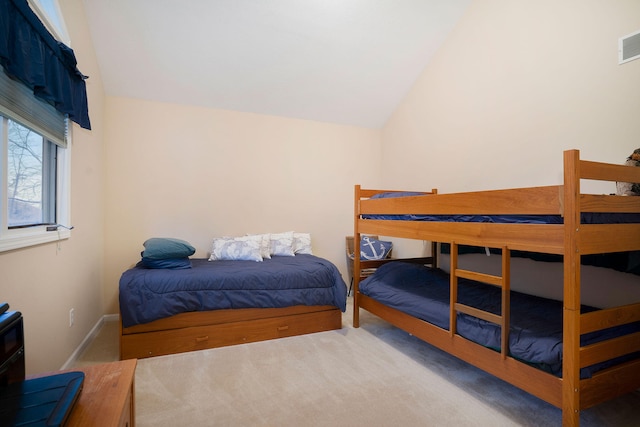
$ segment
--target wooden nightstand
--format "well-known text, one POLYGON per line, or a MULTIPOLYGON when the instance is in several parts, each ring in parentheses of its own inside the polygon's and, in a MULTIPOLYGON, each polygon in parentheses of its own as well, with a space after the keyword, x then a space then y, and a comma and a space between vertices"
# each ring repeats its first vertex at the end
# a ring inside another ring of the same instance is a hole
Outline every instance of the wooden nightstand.
MULTIPOLYGON (((134 382, 137 359, 131 359, 122 361, 88 366, 69 370, 73 371, 81 371, 85 373, 85 378, 82 390, 78 400, 74 406, 66 427, 86 426, 99 427, 135 427, 135 386, 134 382)), ((45 374, 28 377, 33 378, 44 376, 45 374)))

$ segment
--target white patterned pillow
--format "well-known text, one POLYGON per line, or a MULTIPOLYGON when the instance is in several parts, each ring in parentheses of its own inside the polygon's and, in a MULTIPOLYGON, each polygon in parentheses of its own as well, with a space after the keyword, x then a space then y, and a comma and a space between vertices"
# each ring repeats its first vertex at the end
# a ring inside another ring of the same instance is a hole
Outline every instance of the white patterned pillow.
POLYGON ((300 233, 294 232, 293 237, 293 248, 295 254, 308 254, 312 255, 311 240, 311 235, 308 233, 300 233))
POLYGON ((263 259, 261 255, 261 248, 262 236, 246 236, 242 237, 230 237, 214 238, 210 257, 208 261, 223 260, 245 260, 261 262, 263 259))
POLYGON ((293 232, 286 232, 282 233, 276 233, 270 235, 270 254, 273 256, 294 256, 293 243, 293 232))
POLYGON ((271 250, 271 240, 270 236, 272 235, 268 234, 260 234, 256 235, 248 234, 248 236, 256 236, 261 237, 261 255, 263 259, 270 259, 271 257, 270 248, 271 250))

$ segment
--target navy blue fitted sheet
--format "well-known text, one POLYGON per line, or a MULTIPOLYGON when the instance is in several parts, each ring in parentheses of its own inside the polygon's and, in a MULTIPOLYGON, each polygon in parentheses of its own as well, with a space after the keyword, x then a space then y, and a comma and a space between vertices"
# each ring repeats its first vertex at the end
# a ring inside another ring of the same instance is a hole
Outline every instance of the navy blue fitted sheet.
POLYGON ((312 255, 300 254, 295 256, 275 256, 262 262, 248 261, 209 261, 205 259, 191 259, 192 269, 148 269, 139 264, 123 273, 119 285, 119 297, 123 328, 152 321, 185 312, 225 309, 256 308, 278 308, 299 305, 332 305, 346 311, 346 285, 336 266, 329 261, 312 255))
MULTIPOLYGON (((381 303, 445 329, 449 330, 449 275, 444 271, 420 265, 398 262, 382 265, 376 273, 360 283, 359 291, 381 303)), ((511 291, 510 356, 536 366, 557 376, 562 376, 562 317, 563 311, 562 302, 511 291)), ((500 315, 501 305, 501 290, 497 287, 459 278, 458 302, 500 315)), ((457 313, 457 332, 462 336, 481 345, 500 351, 501 346, 500 326, 463 313, 457 313)), ((581 336, 581 344, 585 345, 640 330, 640 322, 587 334, 581 336)), ((626 357, 581 369, 581 376, 586 379, 598 370, 630 358, 626 357)), ((586 312, 597 309, 584 306, 581 311, 586 312)))

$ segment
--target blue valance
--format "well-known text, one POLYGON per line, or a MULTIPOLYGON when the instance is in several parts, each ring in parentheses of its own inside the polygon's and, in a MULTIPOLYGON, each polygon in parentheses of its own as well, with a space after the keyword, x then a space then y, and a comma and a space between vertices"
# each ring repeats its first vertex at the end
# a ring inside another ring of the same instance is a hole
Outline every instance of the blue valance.
POLYGON ((85 76, 77 69, 77 62, 72 49, 54 39, 31 9, 26 0, 0 0, 0 64, 4 67, 4 72, 12 78, 20 81, 32 90, 35 96, 51 104, 61 113, 65 115, 85 129, 91 129, 86 92, 85 76))

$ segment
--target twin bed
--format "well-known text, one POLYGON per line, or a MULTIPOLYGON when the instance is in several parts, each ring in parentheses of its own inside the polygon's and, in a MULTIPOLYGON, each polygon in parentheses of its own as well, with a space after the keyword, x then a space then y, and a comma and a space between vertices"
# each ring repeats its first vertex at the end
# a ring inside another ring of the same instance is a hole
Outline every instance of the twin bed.
MULTIPOLYGON (((355 188, 354 240, 358 254, 361 234, 369 234, 447 243, 450 248, 449 274, 437 268, 397 262, 382 265, 375 274, 362 282, 358 273, 363 268, 357 256, 354 262, 354 326, 359 328, 361 307, 408 332, 562 409, 564 425, 579 425, 579 411, 640 387, 640 302, 634 301, 619 307, 600 309, 581 305, 581 258, 586 255, 640 250, 640 197, 583 194, 580 190, 581 180, 640 182, 640 168, 580 160, 577 149, 564 152, 564 185, 452 194, 439 194, 433 190, 422 195, 355 188), (526 251, 560 256, 564 270, 563 301, 555 301, 511 291, 511 251, 526 251), (496 276, 459 268, 459 248, 463 245, 499 249, 503 272, 496 276)), ((615 282, 602 285, 615 287, 615 282)))
POLYGON ((297 254, 293 256, 274 256, 261 262, 252 261, 192 259, 190 269, 152 269, 139 265, 123 273, 120 282, 121 332, 120 339, 120 359, 149 357, 292 336, 342 328, 342 313, 346 308, 346 285, 335 265, 324 259, 308 254, 297 254))

